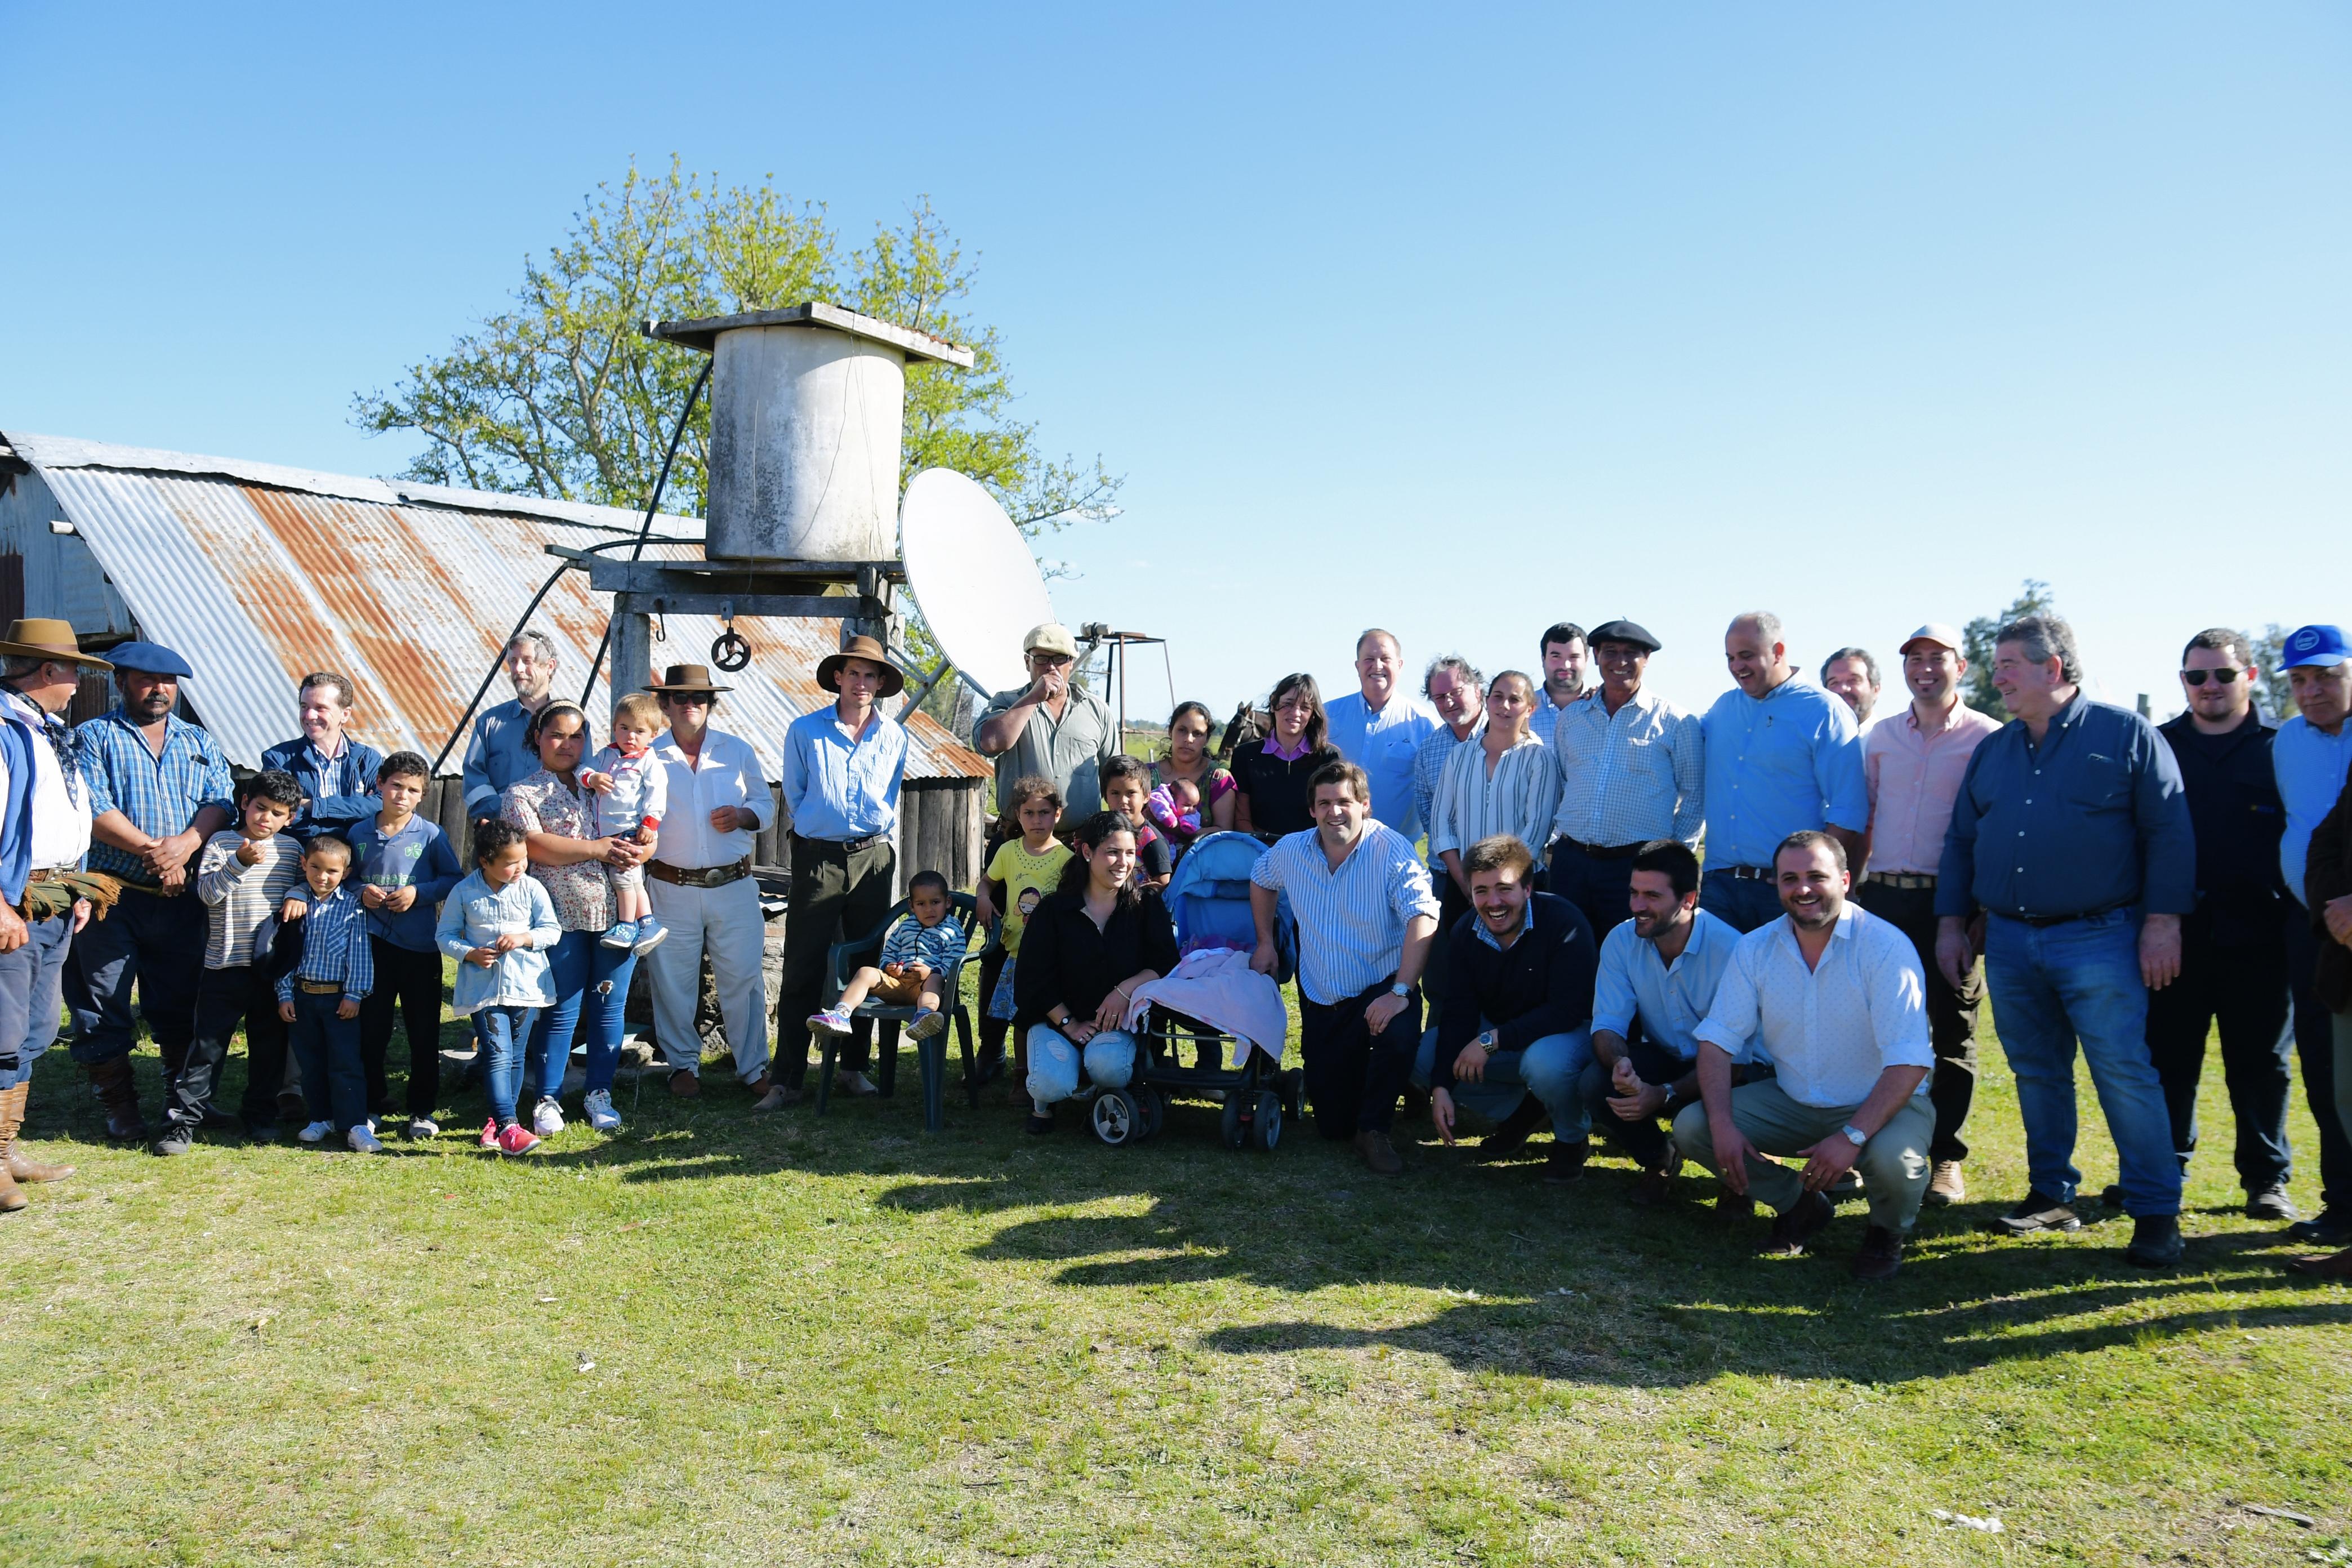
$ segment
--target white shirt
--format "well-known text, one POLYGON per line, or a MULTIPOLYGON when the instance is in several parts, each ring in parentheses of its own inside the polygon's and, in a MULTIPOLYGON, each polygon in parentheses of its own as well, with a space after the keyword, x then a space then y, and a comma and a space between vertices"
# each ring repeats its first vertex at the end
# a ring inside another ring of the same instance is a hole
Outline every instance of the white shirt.
POLYGON ((1412 841, 1376 821, 1367 821, 1364 833, 1336 869, 1330 867, 1318 829, 1285 836, 1257 858, 1251 878, 1257 886, 1287 893, 1299 931, 1299 987, 1305 999, 1330 1006, 1356 996, 1397 972, 1409 921, 1421 914, 1436 918, 1441 908, 1412 841))
MULTIPOLYGON (((29 738, 35 760, 36 778, 32 805, 33 828, 30 867, 35 869, 66 869, 79 866, 89 846, 91 816, 87 787, 79 784, 69 789, 52 747, 42 729, 47 721, 37 706, 12 690, 5 695, 34 731, 29 738)), ((5 763, 0 763, 0 797, 5 797, 6 784, 5 763)))
POLYGON ((733 865, 754 853, 755 828, 740 827, 723 835, 711 829, 709 814, 723 805, 749 811, 757 823, 764 825, 771 814, 771 800, 757 756, 746 742, 719 731, 706 730, 697 763, 690 763, 670 731, 656 741, 652 752, 665 766, 667 814, 662 820, 655 860, 685 871, 733 865))
POLYGON ((1708 1016, 1696 1032, 1697 1038, 1723 1048, 1740 1063, 1757 1058, 1759 1049, 1777 1068, 1779 1088, 1798 1103, 1826 1109, 1860 1105, 1889 1066, 1933 1068, 1934 1058, 1924 1005, 1924 975, 1911 941, 1897 928, 1850 903, 1844 906, 1817 969, 1808 967, 1786 915, 1742 937, 1723 975, 1708 1016))
POLYGON ((1510 833, 1539 856, 1549 840, 1561 786, 1560 773, 1549 749, 1532 735, 1525 734, 1497 758, 1489 773, 1484 741, 1461 743, 1447 758, 1431 802, 1432 817, 1427 825, 1429 855, 1434 863, 1448 850, 1465 854, 1483 837, 1510 833))

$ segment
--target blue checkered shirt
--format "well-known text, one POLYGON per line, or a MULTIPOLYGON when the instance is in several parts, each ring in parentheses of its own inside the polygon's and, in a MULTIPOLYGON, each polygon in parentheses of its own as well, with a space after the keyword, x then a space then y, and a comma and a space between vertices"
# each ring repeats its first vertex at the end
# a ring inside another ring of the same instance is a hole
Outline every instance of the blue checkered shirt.
MULTIPOLYGON (((188 830, 201 808, 211 805, 234 816, 231 778, 224 752, 208 731, 169 714, 165 719, 165 742, 160 758, 151 751, 142 731, 119 708, 80 725, 75 731, 75 742, 93 817, 118 809, 139 830, 159 839, 188 830)), ((158 883, 155 875, 138 856, 102 842, 91 843, 89 868, 151 888, 158 883)))
MULTIPOLYGON (((1416 749, 1413 766, 1413 788, 1416 819, 1425 826, 1433 823, 1433 798, 1449 758, 1457 748, 1482 739, 1486 722, 1482 711, 1468 736, 1456 740, 1451 726, 1441 722, 1439 728, 1422 741, 1416 749)), ((1432 846, 1432 859, 1436 856, 1432 846)))
POLYGON ((321 900, 304 884, 299 895, 310 903, 304 920, 302 957, 294 969, 277 982, 279 1001, 291 1002, 297 980, 318 983, 341 982, 345 999, 362 999, 373 987, 373 963, 365 911, 349 886, 339 886, 335 892, 321 900))
POLYGON ((941 973, 963 956, 968 945, 964 931, 953 915, 944 916, 936 926, 925 928, 911 914, 902 918, 886 935, 879 954, 879 964, 920 963, 935 973, 941 973))

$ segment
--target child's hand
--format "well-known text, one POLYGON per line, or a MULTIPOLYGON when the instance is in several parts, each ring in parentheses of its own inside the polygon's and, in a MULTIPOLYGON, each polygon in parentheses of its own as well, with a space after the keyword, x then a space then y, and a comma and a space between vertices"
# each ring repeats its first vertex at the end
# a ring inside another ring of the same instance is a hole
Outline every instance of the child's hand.
POLYGON ((893 962, 882 965, 882 973, 893 979, 900 978, 905 973, 907 966, 902 963, 893 962))
POLYGON ((580 787, 601 795, 610 793, 614 785, 613 775, 582 768, 575 775, 580 787))
POLYGON ((337 1005, 336 1016, 339 1019, 347 1020, 357 1018, 361 1006, 357 1000, 345 995, 337 1005))
POLYGON ((385 906, 388 889, 369 883, 361 889, 360 897, 362 907, 371 910, 380 910, 385 906))
POLYGON ((417 891, 412 885, 398 888, 381 889, 383 906, 393 912, 404 912, 414 907, 417 891))
POLYGON ((307 901, 298 897, 289 897, 280 907, 279 915, 280 921, 295 921, 304 918, 308 908, 307 901))
POLYGON ((491 946, 496 952, 502 953, 528 945, 530 939, 526 933, 508 932, 499 936, 491 946))
POLYGON ((901 977, 914 980, 918 982, 929 977, 932 972, 927 964, 918 962, 904 963, 898 966, 901 977))
POLYGON ((291 1023, 296 1021, 296 1005, 289 1000, 278 1004, 278 1016, 283 1022, 291 1023))
POLYGON ((247 838, 237 851, 236 857, 240 863, 248 866, 257 864, 261 859, 265 840, 247 838))
POLYGON ((991 900, 984 890, 976 895, 974 915, 975 925, 983 931, 996 919, 996 912, 991 900))
POLYGON ((467 955, 467 961, 479 967, 487 969, 495 967, 502 949, 491 946, 484 946, 472 949, 467 955))

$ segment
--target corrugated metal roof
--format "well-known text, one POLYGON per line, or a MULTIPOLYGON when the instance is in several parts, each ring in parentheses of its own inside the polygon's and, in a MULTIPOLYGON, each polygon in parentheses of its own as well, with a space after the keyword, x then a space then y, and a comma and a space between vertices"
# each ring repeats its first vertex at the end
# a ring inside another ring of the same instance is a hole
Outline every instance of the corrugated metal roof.
MULTIPOLYGON (((347 673, 360 689, 353 731, 371 744, 436 754, 527 602, 556 564, 544 545, 593 543, 612 524, 550 513, 549 504, 478 492, 399 491, 380 482, 242 464, 243 474, 201 469, 210 459, 38 437, 7 437, 37 469, 137 619, 142 634, 184 654, 197 672, 186 684, 190 700, 236 763, 257 767, 263 749, 297 734, 295 684, 310 669, 347 673)), ((838 647, 838 622, 739 618, 735 626, 753 647, 752 665, 731 678, 720 724, 754 746, 772 782, 780 777, 780 741, 791 720, 832 700, 814 683, 814 664, 838 647)), ((530 620, 562 649, 556 689, 573 693, 604 631, 611 604, 574 571, 558 580, 530 620)), ((926 715, 909 716, 908 778, 982 777, 992 765, 926 715)), ((705 663, 721 625, 711 617, 673 616, 656 620, 653 663, 705 663)), ((648 556, 697 557, 700 525, 693 519, 662 517, 648 556)), ((570 511, 635 521, 609 509, 564 507, 570 511)), ((609 700, 601 679, 591 711, 609 700)), ((488 701, 509 694, 501 678, 488 701)))

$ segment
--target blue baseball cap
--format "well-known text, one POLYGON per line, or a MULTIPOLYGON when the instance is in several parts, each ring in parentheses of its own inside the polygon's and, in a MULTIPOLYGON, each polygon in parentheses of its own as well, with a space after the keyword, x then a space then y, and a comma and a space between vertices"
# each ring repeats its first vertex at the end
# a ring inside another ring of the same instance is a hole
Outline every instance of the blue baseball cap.
POLYGON ((142 640, 121 643, 106 651, 106 658, 119 670, 131 670, 162 677, 188 678, 194 675, 193 669, 180 655, 158 644, 142 640))
MULTIPOLYGON (((2299 627, 2284 640, 2281 669, 2307 667, 2331 667, 2345 663, 2352 655, 2342 629, 2333 625, 2314 624, 2299 627)), ((113 657, 120 662, 119 653, 113 657)))

